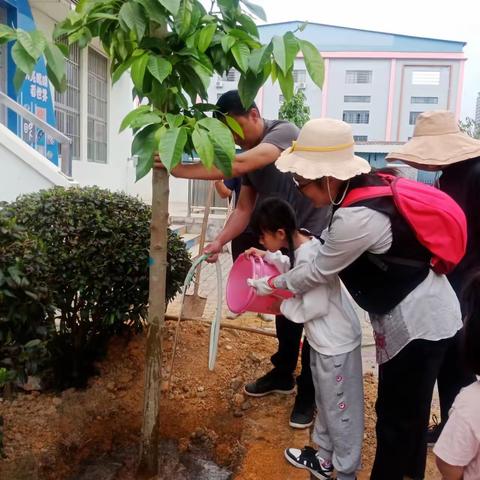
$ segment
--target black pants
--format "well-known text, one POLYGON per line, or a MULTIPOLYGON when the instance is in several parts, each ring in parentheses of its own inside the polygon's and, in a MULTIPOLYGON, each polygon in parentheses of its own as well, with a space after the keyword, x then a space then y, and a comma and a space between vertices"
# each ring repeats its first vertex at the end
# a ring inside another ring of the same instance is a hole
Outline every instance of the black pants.
MULTIPOLYGON (((270 358, 274 367, 272 373, 280 378, 285 378, 292 377, 296 368, 300 349, 300 344, 304 325, 295 323, 280 315, 276 317, 276 331, 278 342, 278 351, 270 358)), ((312 376, 310 366, 310 347, 305 337, 303 344, 301 359, 302 368, 301 373, 297 378, 297 396, 306 403, 315 403, 315 394, 312 376)), ((254 234, 247 231, 235 238, 232 242, 232 256, 234 261, 242 253, 247 249, 253 247, 262 249, 262 246, 258 243, 258 239, 254 234)))
POLYGON ((462 357, 463 329, 461 329, 455 336, 446 352, 437 378, 440 403, 441 421, 442 429, 448 419, 449 412, 457 395, 461 389, 473 383, 476 379, 475 375, 467 367, 462 357))
POLYGON ((401 480, 406 476, 415 479, 423 479, 426 464, 427 442, 426 437, 434 385, 446 352, 454 340, 451 338, 437 341, 413 340, 390 360, 379 366, 379 380, 376 406, 377 420, 376 428, 377 448, 371 476, 371 480, 401 480))

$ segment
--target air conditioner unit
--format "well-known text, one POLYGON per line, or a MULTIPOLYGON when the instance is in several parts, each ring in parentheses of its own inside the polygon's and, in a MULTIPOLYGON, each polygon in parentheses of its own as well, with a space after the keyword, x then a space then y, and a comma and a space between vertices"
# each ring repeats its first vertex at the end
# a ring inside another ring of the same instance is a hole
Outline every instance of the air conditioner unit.
POLYGON ((217 80, 216 84, 216 88, 222 88, 223 86, 223 82, 221 80, 217 80))
POLYGON ((306 82, 299 82, 296 84, 297 88, 298 89, 305 89, 306 87, 306 82))

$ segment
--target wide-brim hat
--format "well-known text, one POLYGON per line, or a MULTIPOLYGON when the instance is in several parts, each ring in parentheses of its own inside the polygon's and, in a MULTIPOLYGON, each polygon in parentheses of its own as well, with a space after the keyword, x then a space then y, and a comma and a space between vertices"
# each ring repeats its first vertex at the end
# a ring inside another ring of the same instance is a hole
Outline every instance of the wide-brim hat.
POLYGON ((293 142, 292 146, 284 151, 277 160, 275 165, 282 172, 290 172, 307 179, 318 179, 326 176, 330 176, 342 180, 346 180, 363 173, 368 173, 371 169, 369 163, 364 159, 354 154, 354 143, 352 131, 350 125, 342 121, 328 118, 313 119, 306 123, 301 130, 297 141, 293 142))
POLYGON ((400 160, 417 164, 437 166, 448 165, 480 156, 480 141, 475 139, 460 131, 458 124, 453 113, 448 111, 440 110, 424 112, 418 116, 412 138, 407 143, 388 154, 386 160, 400 160))

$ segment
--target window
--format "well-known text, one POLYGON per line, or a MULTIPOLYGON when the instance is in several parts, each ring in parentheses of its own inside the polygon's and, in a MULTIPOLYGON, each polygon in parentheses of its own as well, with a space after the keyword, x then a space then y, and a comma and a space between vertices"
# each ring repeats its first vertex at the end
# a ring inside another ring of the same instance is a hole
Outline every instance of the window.
POLYGON ((366 70, 347 70, 346 73, 345 82, 351 84, 368 84, 372 82, 372 71, 366 70))
POLYGON ((88 52, 88 136, 87 157, 89 161, 100 163, 107 163, 107 106, 108 84, 108 63, 106 58, 91 47, 88 52))
POLYGON ((356 111, 352 110, 347 110, 343 111, 343 121, 353 124, 368 124, 369 122, 369 111, 363 110, 356 111))
POLYGON ((440 83, 440 71, 412 71, 412 85, 423 85, 438 86, 440 83))
POLYGON ((438 97, 426 97, 412 96, 411 99, 411 103, 414 104, 438 104, 438 97))
POLYGON ((344 102, 347 103, 370 103, 371 101, 371 96, 361 96, 345 95, 344 98, 344 102))
POLYGON ((279 97, 279 103, 282 104, 284 103, 285 99, 283 94, 280 94, 279 97))
MULTIPOLYGON (((77 43, 69 45, 69 55, 66 61, 66 68, 67 88, 62 94, 55 90, 55 102, 56 128, 67 136, 72 140, 72 158, 78 160, 80 157, 80 50, 77 43)), ((61 42, 67 46, 67 40, 61 42)))
POLYGON ((410 112, 409 117, 409 124, 411 125, 415 125, 418 115, 419 115, 424 112, 415 111, 417 112, 410 112))
POLYGON ((367 142, 368 140, 368 136, 364 135, 354 135, 353 138, 355 142, 367 142))
POLYGON ((232 68, 225 73, 222 78, 224 81, 235 82, 237 79, 237 72, 236 70, 232 68))
POLYGON ((305 83, 306 81, 306 70, 302 69, 295 70, 294 68, 293 73, 294 83, 305 83))

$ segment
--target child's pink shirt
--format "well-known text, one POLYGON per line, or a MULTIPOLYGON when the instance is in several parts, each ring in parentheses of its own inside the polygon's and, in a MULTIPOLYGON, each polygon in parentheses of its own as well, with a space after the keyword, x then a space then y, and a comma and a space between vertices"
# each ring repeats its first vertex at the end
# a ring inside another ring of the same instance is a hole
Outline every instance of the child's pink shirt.
POLYGON ((477 381, 464 389, 457 396, 450 412, 449 418, 433 450, 435 454, 448 464, 456 466, 461 466, 465 467, 463 480, 480 480, 480 381, 477 381))

